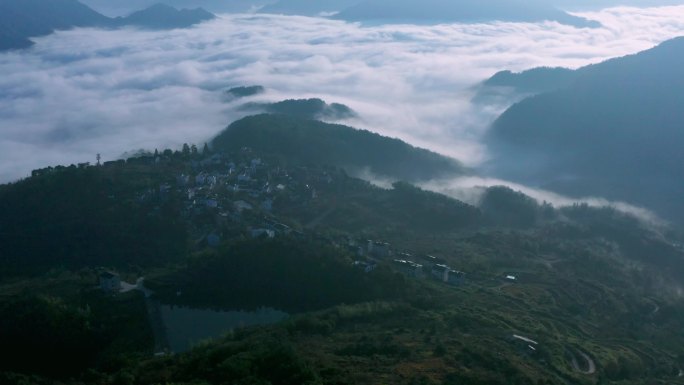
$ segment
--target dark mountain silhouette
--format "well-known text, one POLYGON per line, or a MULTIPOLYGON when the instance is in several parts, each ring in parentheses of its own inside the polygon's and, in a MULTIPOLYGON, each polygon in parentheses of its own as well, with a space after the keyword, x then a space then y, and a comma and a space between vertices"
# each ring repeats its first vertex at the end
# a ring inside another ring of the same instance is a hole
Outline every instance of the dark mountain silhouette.
POLYGON ((294 117, 306 119, 339 120, 357 117, 357 113, 347 106, 339 103, 333 103, 329 104, 320 99, 314 98, 310 99, 291 99, 273 103, 248 103, 242 106, 243 109, 278 114, 289 115, 294 117))
POLYGON ((171 7, 162 5, 155 5, 143 11, 137 12, 127 17, 109 18, 93 10, 76 0, 0 0, 0 50, 24 48, 30 47, 33 43, 29 38, 47 35, 57 30, 62 30, 77 27, 92 27, 111 28, 129 25, 148 28, 165 29, 186 27, 215 17, 210 13, 201 9, 189 10, 177 10, 171 7))
POLYGON ((684 203, 680 198, 684 192, 684 182, 681 178, 684 154, 680 146, 684 139, 684 38, 676 38, 647 51, 579 69, 570 85, 557 90, 530 97, 512 106, 493 125, 488 139, 496 158, 490 165, 498 175, 576 195, 598 195, 646 206, 671 219, 684 220, 684 203))
POLYGON ((221 151, 238 151, 246 146, 259 152, 272 154, 289 163, 312 164, 320 165, 325 164, 344 168, 351 172, 367 169, 374 174, 391 178, 412 181, 427 180, 438 177, 465 173, 466 169, 456 160, 422 149, 414 147, 400 140, 386 137, 363 130, 358 130, 350 127, 276 114, 263 114, 244 118, 233 123, 213 140, 212 145, 214 149, 221 151))
MULTIPOLYGON (((177 8, 190 8, 201 7, 213 13, 248 12, 261 8, 260 12, 282 14, 315 16, 325 12, 337 12, 362 2, 362 0, 164 0, 164 3, 177 8)), ((681 0, 554 0, 547 3, 565 10, 576 10, 597 9, 620 5, 647 6, 674 5, 681 4, 681 0)), ((100 12, 109 16, 122 16, 154 4, 159 0, 81 0, 81 2, 100 12)))
POLYGON ((314 1, 308 0, 280 0, 274 3, 264 6, 259 12, 267 13, 297 15, 306 15, 313 16, 318 15, 324 12, 337 12, 354 5, 360 2, 362 0, 318 0, 314 1))
POLYGON ((444 22, 484 22, 491 21, 534 22, 547 20, 580 27, 597 27, 598 23, 566 13, 545 3, 535 1, 513 0, 426 0, 422 1, 406 0, 365 0, 340 12, 335 18, 350 21, 383 22, 414 22, 421 23, 444 22))
POLYGON ((265 87, 258 85, 252 86, 241 86, 235 87, 228 89, 225 93, 230 97, 235 99, 240 98, 248 97, 260 94, 265 92, 265 87))
POLYGON ((0 38, 0 51, 5 50, 26 48, 31 46, 33 44, 32 41, 22 35, 9 27, 4 25, 0 25, 0 28, 2 36, 0 38))
POLYGON ((265 6, 259 11, 267 13, 298 15, 317 15, 327 12, 338 12, 333 18, 349 21, 358 21, 376 23, 408 22, 415 23, 456 22, 482 22, 498 20, 509 21, 535 22, 549 20, 580 27, 598 27, 598 23, 574 16, 555 8, 549 4, 537 1, 521 0, 463 0, 459 1, 443 0, 428 0, 419 2, 411 0, 324 0, 319 1, 301 0, 281 0, 265 6))
POLYGON ((553 68, 549 67, 540 67, 516 73, 506 70, 497 73, 482 83, 483 88, 504 88, 519 94, 535 94, 552 91, 569 86, 577 77, 580 72, 569 69, 558 67, 553 68))
POLYGON ((56 30, 68 29, 73 27, 110 26, 111 20, 75 0, 0 0, 0 49, 25 48, 31 45, 30 37, 46 35, 56 30))
POLYGON ((682 4, 681 0, 552 0, 553 5, 569 9, 597 9, 609 7, 620 6, 653 7, 671 5, 680 5, 682 4))
MULTIPOLYGON (((256 8, 256 7, 275 2, 275 0, 163 0, 164 4, 169 5, 178 9, 186 8, 190 9, 200 7, 214 13, 237 12, 247 12, 256 8)), ((149 7, 159 2, 159 0, 81 0, 81 2, 98 11, 109 16, 124 16, 141 9, 149 7)))
POLYGON ((541 93, 552 91, 569 86, 577 77, 580 72, 565 68, 540 67, 516 73, 506 70, 497 73, 477 86, 472 101, 478 104, 489 105, 497 105, 508 106, 527 97, 541 93))
POLYGON ((170 6, 162 4, 156 4, 149 8, 133 13, 126 17, 122 17, 114 19, 117 24, 123 26, 129 25, 153 29, 163 29, 186 28, 204 21, 213 19, 215 16, 206 10, 199 8, 178 10, 170 6))

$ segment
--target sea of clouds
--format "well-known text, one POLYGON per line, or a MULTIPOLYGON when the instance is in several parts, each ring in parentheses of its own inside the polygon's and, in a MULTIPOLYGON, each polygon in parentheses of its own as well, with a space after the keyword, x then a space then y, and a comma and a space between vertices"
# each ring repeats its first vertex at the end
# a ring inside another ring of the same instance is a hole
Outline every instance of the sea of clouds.
POLYGON ((484 132, 506 105, 479 105, 471 102, 475 85, 500 70, 522 70, 538 66, 561 66, 573 68, 646 49, 684 32, 684 6, 642 9, 619 7, 580 15, 603 23, 602 29, 580 29, 555 23, 526 23, 450 24, 433 26, 391 25, 370 27, 319 18, 249 14, 227 15, 190 29, 165 31, 74 29, 35 39, 37 44, 29 50, 0 53, 0 182, 9 182, 29 175, 32 169, 59 164, 93 162, 99 152, 106 161, 138 149, 178 148, 184 143, 203 144, 245 113, 236 108, 241 102, 227 100, 224 91, 231 86, 262 85, 269 91, 257 97, 257 101, 275 101, 287 98, 321 97, 329 102, 344 103, 358 112, 361 118, 344 123, 388 135, 456 158, 474 168, 487 159, 487 148, 480 142, 484 132))

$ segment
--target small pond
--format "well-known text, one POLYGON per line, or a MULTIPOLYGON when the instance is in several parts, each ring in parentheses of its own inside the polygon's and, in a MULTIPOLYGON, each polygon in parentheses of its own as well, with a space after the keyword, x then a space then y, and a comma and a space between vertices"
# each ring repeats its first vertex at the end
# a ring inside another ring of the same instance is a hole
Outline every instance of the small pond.
POLYGON ((188 350, 198 343, 211 338, 218 338, 234 329, 256 325, 263 325, 276 323, 288 317, 288 313, 269 308, 261 308, 255 311, 219 311, 194 309, 161 305, 161 315, 165 326, 167 339, 172 352, 183 352, 188 350))

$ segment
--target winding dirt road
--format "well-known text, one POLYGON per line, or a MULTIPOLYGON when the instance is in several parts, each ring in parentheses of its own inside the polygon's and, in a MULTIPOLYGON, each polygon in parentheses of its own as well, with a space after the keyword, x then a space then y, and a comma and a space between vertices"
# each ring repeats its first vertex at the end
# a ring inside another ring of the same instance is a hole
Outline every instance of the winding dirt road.
POLYGON ((582 369, 579 364, 577 358, 575 354, 571 352, 572 356, 571 362, 574 370, 583 374, 590 375, 596 373, 596 365, 594 361, 590 356, 585 353, 581 351, 577 350, 577 353, 587 362, 586 370, 582 369))

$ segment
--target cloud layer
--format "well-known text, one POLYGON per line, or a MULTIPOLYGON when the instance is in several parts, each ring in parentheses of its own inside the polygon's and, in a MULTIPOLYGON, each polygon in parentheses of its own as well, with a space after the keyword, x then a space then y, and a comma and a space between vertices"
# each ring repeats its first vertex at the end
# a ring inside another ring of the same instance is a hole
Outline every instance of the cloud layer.
POLYGON ((630 214, 651 225, 662 225, 666 223, 652 211, 623 202, 611 201, 598 197, 586 197, 570 198, 553 192, 527 186, 499 179, 473 176, 471 177, 462 177, 446 180, 437 180, 424 183, 421 187, 425 189, 441 193, 472 205, 478 206, 487 188, 497 186, 507 186, 515 191, 519 191, 532 198, 540 204, 547 203, 557 207, 571 206, 575 204, 585 204, 591 207, 609 207, 622 212, 630 214))
POLYGON ((483 131, 504 105, 484 108, 469 103, 473 85, 501 69, 520 70, 541 65, 576 67, 648 48, 684 32, 684 6, 646 9, 617 8, 581 15, 604 23, 601 29, 578 29, 553 23, 528 24, 516 23, 422 26, 400 25, 372 27, 314 18, 261 15, 227 15, 192 29, 156 32, 129 29, 114 31, 78 29, 36 39, 38 44, 29 50, 0 54, 0 183, 27 176, 31 169, 57 164, 93 161, 98 152, 107 160, 116 158, 128 150, 178 147, 185 142, 203 144, 240 115, 234 102, 227 103, 221 92, 230 86, 260 84, 270 90, 256 99, 269 102, 285 98, 320 97, 328 101, 344 103, 360 113, 361 119, 347 123, 411 142, 457 158, 474 167, 487 158, 486 149, 479 143, 483 131))

